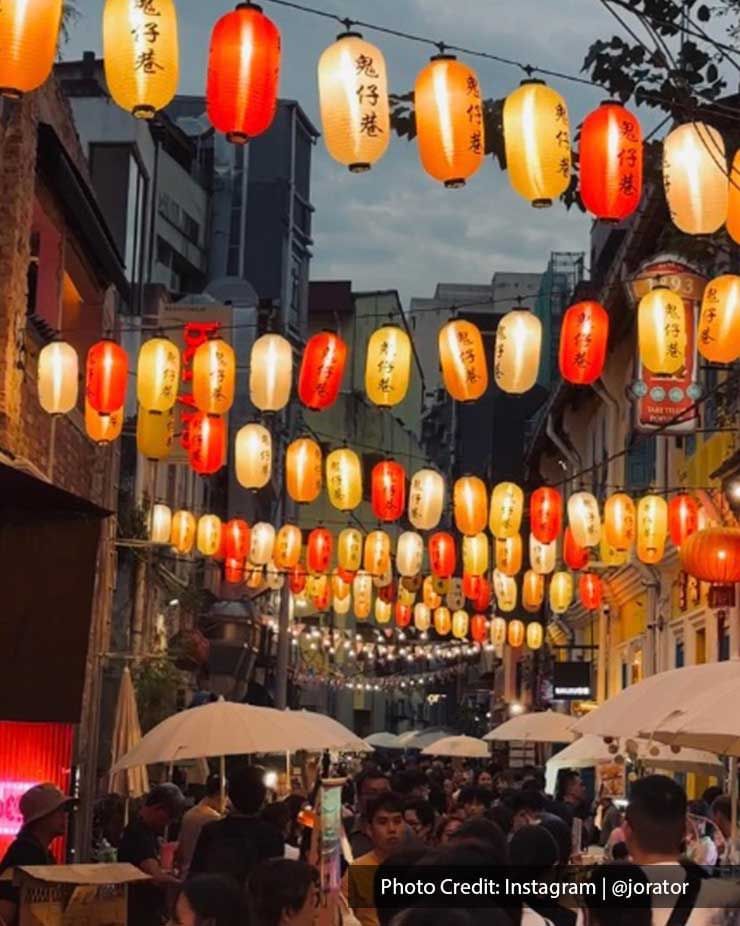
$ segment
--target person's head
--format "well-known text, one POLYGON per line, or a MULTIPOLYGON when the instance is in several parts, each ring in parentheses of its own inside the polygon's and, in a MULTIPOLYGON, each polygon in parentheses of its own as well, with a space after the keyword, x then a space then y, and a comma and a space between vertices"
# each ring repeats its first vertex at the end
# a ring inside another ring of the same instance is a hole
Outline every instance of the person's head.
POLYGON ((492 792, 484 789, 470 786, 462 788, 460 794, 458 802, 464 817, 481 816, 491 807, 493 797, 492 792))
MULTIPOLYGON (((211 774, 206 781, 204 799, 215 808, 221 809, 222 790, 221 787, 221 779, 219 774, 211 774)), ((228 793, 226 783, 224 789, 224 797, 228 793)))
POLYGON ((376 768, 370 767, 361 773, 357 778, 355 783, 356 785, 357 801, 360 812, 364 814, 368 803, 372 800, 391 791, 390 780, 383 772, 376 768))
POLYGON ((243 921, 241 905, 241 893, 234 879, 219 875, 206 874, 193 877, 184 883, 176 901, 172 923, 178 926, 241 926, 243 921))
POLYGON ((706 788, 702 794, 701 799, 708 807, 711 807, 715 799, 720 796, 723 792, 721 787, 714 785, 706 788))
POLYGON ((276 801, 264 806, 260 814, 261 818, 267 822, 271 823, 274 827, 280 831, 284 838, 286 838, 291 824, 291 817, 289 808, 284 801, 276 801))
POLYGON ((506 804, 499 802, 491 807, 484 816, 497 824, 504 834, 508 836, 511 832, 513 819, 511 810, 506 804))
POLYGON ((426 844, 431 842, 435 823, 435 813, 431 804, 427 801, 411 799, 405 802, 403 810, 404 820, 412 831, 416 839, 426 844))
POLYGON ((563 819, 553 814, 545 813, 540 818, 539 825, 550 833, 554 839, 558 847, 559 861, 560 865, 566 865, 569 863, 572 851, 572 835, 571 828, 567 825, 563 819))
POLYGON ((68 798, 58 787, 51 783, 42 783, 31 788, 22 795, 19 802, 19 807, 23 820, 23 828, 32 831, 43 844, 47 845, 56 837, 64 835, 66 830, 68 815, 74 806, 74 799, 68 798))
POLYGON ((435 840, 438 845, 446 845, 452 838, 462 825, 463 821, 459 816, 453 815, 446 815, 441 818, 437 825, 435 833, 435 840))
POLYGON ((140 813, 141 818, 147 827, 158 833, 162 832, 171 824, 180 818, 185 807, 186 801, 178 786, 172 783, 163 783, 152 788, 146 798, 140 813))
POLYGON ((732 822, 732 808, 730 796, 721 794, 713 800, 711 807, 711 816, 713 821, 719 829, 724 837, 727 838, 731 836, 732 822))
POLYGON ((264 784, 264 769, 260 766, 251 765, 240 768, 231 775, 229 785, 229 793, 232 804, 237 812, 244 815, 254 815, 258 813, 264 804, 266 795, 266 788, 264 784))
POLYGON ((417 845, 403 846, 395 851, 380 863, 376 870, 374 880, 374 894, 379 926, 388 926, 393 919, 407 904, 406 899, 399 894, 398 899, 398 907, 394 907, 389 904, 387 896, 383 896, 380 890, 381 886, 381 879, 388 876, 397 877, 400 869, 410 869, 417 865, 427 854, 427 847, 418 844, 417 845))
POLYGON ((622 841, 613 844, 611 852, 612 858, 615 862, 620 861, 625 861, 629 860, 629 850, 626 843, 622 841))
POLYGON ((577 804, 584 800, 586 794, 586 790, 580 775, 577 771, 569 770, 561 773, 558 781, 557 794, 557 799, 563 802, 577 804))
POLYGON ((510 803, 512 814, 512 828, 515 832, 523 827, 539 823, 539 817, 544 808, 544 798, 537 790, 522 790, 514 793, 511 798, 510 803))
POLYGON ((646 891, 648 880, 646 873, 640 866, 623 862, 614 862, 596 867, 590 874, 589 883, 594 885, 595 889, 584 893, 585 909, 586 926, 650 926, 652 919, 651 900, 646 891), (641 894, 635 894, 628 900, 619 901, 622 896, 622 885, 627 884, 635 885, 639 883, 644 886, 641 894))
POLYGON ((514 833, 509 843, 509 857, 513 869, 526 869, 526 878, 533 878, 546 875, 556 867, 559 861, 559 852, 557 844, 553 836, 543 827, 539 825, 528 825, 521 828, 514 833))
POLYGON ((393 793, 388 793, 375 798, 368 803, 365 811, 366 831, 376 853, 382 857, 389 855, 399 846, 403 837, 405 826, 403 813, 404 809, 403 798, 393 793))
POLYGON ((663 775, 651 775, 634 782, 626 812, 624 825, 625 839, 632 858, 639 864, 647 864, 653 861, 678 859, 686 830, 687 801, 684 790, 671 779, 663 775))
POLYGON ((317 919, 320 900, 317 870, 303 861, 284 859, 272 859, 261 863, 255 867, 248 879, 247 898, 255 926, 313 926, 317 919))
POLYGON ((475 780, 476 787, 487 790, 493 791, 493 776, 488 769, 479 770, 475 780))
POLYGON ((502 865, 506 864, 508 853, 506 836, 496 823, 481 816, 466 819, 449 840, 452 845, 462 841, 473 841, 486 845, 490 852, 490 863, 502 865))

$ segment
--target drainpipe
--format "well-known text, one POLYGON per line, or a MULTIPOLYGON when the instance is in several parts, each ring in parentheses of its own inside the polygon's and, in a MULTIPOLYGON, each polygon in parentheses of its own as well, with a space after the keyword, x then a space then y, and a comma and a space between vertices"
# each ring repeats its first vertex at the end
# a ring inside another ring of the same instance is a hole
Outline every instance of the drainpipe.
MULTIPOLYGON (((608 406, 614 412, 613 423, 613 427, 609 428, 609 431, 612 436, 618 434, 618 430, 620 415, 620 405, 614 396, 610 393, 603 380, 599 379, 594 383, 592 387, 594 391, 604 404, 608 406)), ((613 460, 607 463, 607 483, 612 484, 611 473, 613 460)))

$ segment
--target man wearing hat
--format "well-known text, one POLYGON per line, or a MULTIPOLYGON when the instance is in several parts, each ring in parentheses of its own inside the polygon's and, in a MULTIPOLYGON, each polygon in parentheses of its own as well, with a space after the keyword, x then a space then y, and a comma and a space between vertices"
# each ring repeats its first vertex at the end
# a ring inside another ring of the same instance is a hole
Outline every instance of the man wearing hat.
MULTIPOLYGON (((8 849, 0 864, 0 876, 9 869, 21 866, 53 865, 57 862, 50 851, 49 846, 55 838, 65 834, 67 822, 67 816, 76 801, 64 795, 62 791, 51 782, 34 786, 21 796, 19 806, 23 821, 22 828, 8 849)), ((0 880, 0 922, 10 926, 16 923, 19 903, 19 890, 10 880, 0 880)))

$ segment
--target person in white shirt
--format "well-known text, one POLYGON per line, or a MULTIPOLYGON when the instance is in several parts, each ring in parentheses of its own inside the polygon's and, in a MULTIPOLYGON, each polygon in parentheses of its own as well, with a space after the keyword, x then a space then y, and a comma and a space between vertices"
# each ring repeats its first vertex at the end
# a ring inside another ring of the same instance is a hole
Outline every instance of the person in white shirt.
POLYGON ((175 860, 183 878, 187 877, 196 845, 202 829, 206 824, 222 818, 223 812, 220 776, 216 774, 209 777, 206 784, 206 793, 202 800, 184 814, 181 824, 175 860))

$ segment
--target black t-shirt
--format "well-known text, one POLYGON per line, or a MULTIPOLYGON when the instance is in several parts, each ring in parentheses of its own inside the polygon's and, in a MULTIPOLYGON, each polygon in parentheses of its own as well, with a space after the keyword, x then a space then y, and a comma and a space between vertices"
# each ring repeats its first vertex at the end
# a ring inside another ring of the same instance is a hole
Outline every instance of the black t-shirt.
MULTIPOLYGON (((145 882, 130 884, 128 894, 128 926, 160 926, 165 912, 165 894, 160 886, 145 882)), ((142 863, 148 859, 159 860, 159 846, 157 834, 147 826, 141 819, 137 818, 124 829, 118 849, 118 861, 129 863, 140 868, 142 863)))
POLYGON ((202 829, 198 839, 189 871, 190 876, 205 873, 231 875, 242 887, 255 866, 263 860, 284 856, 284 838, 275 826, 256 817, 232 814, 221 820, 206 824, 202 829))
MULTIPOLYGON (((29 832, 22 830, 8 848, 5 855, 0 863, 0 875, 12 868, 22 866, 55 865, 56 861, 49 851, 29 832)), ((19 903, 20 890, 10 881, 0 881, 0 900, 5 900, 17 904, 19 903)))

